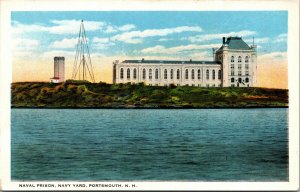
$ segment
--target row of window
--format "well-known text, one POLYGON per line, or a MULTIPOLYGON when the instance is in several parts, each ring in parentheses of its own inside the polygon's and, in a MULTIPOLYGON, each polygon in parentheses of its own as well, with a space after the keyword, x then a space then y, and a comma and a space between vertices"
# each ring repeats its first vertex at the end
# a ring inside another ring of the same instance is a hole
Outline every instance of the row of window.
POLYGON ((236 81, 239 83, 249 83, 249 78, 245 78, 245 80, 241 79, 243 78, 234 79, 236 78, 231 78, 231 83, 234 83, 236 81))
MULTIPOLYGON (((168 69, 164 69, 164 79, 168 79, 168 74, 169 74, 170 77, 170 79, 174 79, 174 71, 172 68, 169 73, 168 73, 168 69)), ((137 77, 137 70, 135 67, 133 70, 133 79, 136 79, 137 77)), ((120 70, 120 78, 123 79, 124 77, 124 70, 122 67, 120 70)), ((176 79, 180 79, 180 71, 178 68, 176 71, 176 79)), ((185 71, 185 79, 189 79, 189 71, 187 68, 185 71)), ((191 71, 191 79, 195 79, 195 71, 193 68, 191 71)), ((197 71, 197 79, 201 79, 201 71, 199 68, 197 71)), ((142 72, 142 78, 145 79, 146 79, 146 69, 143 69, 142 72)), ((155 69, 155 79, 158 79, 159 75, 159 70, 157 69, 155 69)), ((208 80, 210 77, 210 70, 207 69, 206 72, 206 79, 208 80)), ((216 71, 214 70, 212 70, 212 79, 215 80, 216 78, 216 71)), ((126 75, 127 79, 130 79, 130 70, 128 67, 126 75)), ((152 79, 152 69, 149 69, 148 79, 152 79)), ((218 78, 220 81, 221 77, 221 70, 218 70, 218 78)))
MULTIPOLYGON (((238 69, 242 69, 242 64, 238 64, 238 69)), ((249 64, 245 64, 245 69, 249 69, 249 64)), ((235 66, 234 64, 231 64, 231 68, 232 70, 236 67, 235 66)))
MULTIPOLYGON (((240 70, 238 70, 238 76, 242 76, 242 71, 240 70)), ((249 71, 247 71, 249 70, 245 71, 245 76, 249 76, 249 71)), ((235 74, 233 69, 231 72, 231 76, 234 76, 235 74)))
MULTIPOLYGON (((240 64, 238 64, 238 75, 241 76, 242 75, 241 68, 242 70, 242 65, 240 64)), ((234 64, 231 64, 231 75, 235 75, 235 71, 234 73, 235 70, 235 68, 234 64)), ((245 71, 246 69, 245 74, 245 75, 249 75, 249 70, 248 72, 249 68, 249 66, 247 63, 245 66, 245 71)))
MULTIPOLYGON (((212 85, 208 84, 204 85, 206 84, 202 85, 204 84, 191 84, 191 86, 192 86, 195 87, 193 86, 204 87, 221 87, 221 84, 210 84, 212 85)), ((147 84, 150 86, 159 86, 159 84, 147 84)), ((170 84, 164 84, 164 86, 170 86, 170 84)), ((183 86, 180 84, 176 84, 176 86, 183 86)), ((184 86, 190 86, 189 84, 185 84, 184 86)))
MULTIPOLYGON (((241 63, 242 61, 242 57, 240 56, 238 56, 238 63, 241 63)), ((249 62, 249 58, 247 55, 245 58, 245 63, 248 63, 249 62)), ((235 62, 235 57, 233 56, 231 56, 231 62, 235 62)))

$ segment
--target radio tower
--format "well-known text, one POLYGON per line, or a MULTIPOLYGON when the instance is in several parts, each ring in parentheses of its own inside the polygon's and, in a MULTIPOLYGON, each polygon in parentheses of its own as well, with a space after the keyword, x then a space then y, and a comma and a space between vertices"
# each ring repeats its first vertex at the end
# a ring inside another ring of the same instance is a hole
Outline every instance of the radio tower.
POLYGON ((80 30, 79 31, 78 42, 76 46, 76 53, 73 68, 72 79, 85 80, 90 79, 94 84, 95 82, 92 64, 89 51, 89 47, 88 45, 84 27, 83 20, 81 20, 80 30), (89 75, 89 79, 88 77, 89 75))

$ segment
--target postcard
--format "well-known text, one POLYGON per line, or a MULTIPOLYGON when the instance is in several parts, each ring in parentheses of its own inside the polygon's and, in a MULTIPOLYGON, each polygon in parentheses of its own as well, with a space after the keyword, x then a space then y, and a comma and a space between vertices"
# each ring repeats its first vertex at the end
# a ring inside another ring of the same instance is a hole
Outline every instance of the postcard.
POLYGON ((43 1, 23 0, 19 1, 0 1, 1 34, 1 79, 0 83, 1 103, 1 189, 5 191, 13 190, 24 191, 64 190, 131 191, 151 190, 155 191, 246 190, 298 190, 299 184, 299 2, 295 0, 258 1, 254 0, 236 1, 230 0, 204 1, 169 1, 161 0, 131 1, 81 0, 43 1))

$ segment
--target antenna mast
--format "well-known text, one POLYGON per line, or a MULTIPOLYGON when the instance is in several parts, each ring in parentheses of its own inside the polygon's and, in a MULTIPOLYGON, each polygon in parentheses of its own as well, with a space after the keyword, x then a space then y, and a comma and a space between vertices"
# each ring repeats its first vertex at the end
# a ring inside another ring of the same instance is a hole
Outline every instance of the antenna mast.
POLYGON ((86 76, 89 76, 89 78, 94 84, 95 82, 93 71, 93 68, 90 56, 89 49, 85 32, 84 24, 82 19, 81 22, 78 38, 78 41, 76 47, 76 53, 73 68, 72 79, 85 80, 87 80, 88 77, 86 76))

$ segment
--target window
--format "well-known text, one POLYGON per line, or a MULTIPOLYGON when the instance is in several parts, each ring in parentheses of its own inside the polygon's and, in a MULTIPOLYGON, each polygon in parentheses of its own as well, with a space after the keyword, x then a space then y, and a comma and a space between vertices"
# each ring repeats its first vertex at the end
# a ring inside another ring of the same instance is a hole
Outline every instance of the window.
POLYGON ((242 66, 241 64, 238 64, 238 70, 241 70, 242 66))
POLYGON ((215 80, 215 70, 213 70, 212 73, 212 79, 215 80))
POLYGON ((248 63, 249 61, 249 57, 247 55, 245 58, 245 63, 248 63))
POLYGON ((146 79, 146 69, 143 69, 142 76, 143 79, 146 79))
POLYGON ((245 69, 248 70, 249 68, 249 64, 245 64, 245 69))
POLYGON ((152 69, 149 69, 149 79, 152 79, 152 69))
POLYGON ((221 70, 218 70, 218 78, 220 81, 221 77, 221 70))
POLYGON ((245 71, 245 75, 248 76, 249 75, 249 71, 245 71))
POLYGON ((240 70, 239 72, 238 70, 238 76, 241 76, 242 75, 240 70))
POLYGON ((195 76, 194 69, 192 69, 191 74, 191 79, 195 79, 195 76))
POLYGON ((234 56, 231 56, 231 62, 234 62, 234 56))
POLYGON ((239 63, 242 62, 242 57, 240 56, 239 55, 238 60, 239 63))
POLYGON ((186 69, 185 72, 185 79, 189 79, 188 78, 189 73, 188 75, 188 69, 186 69))
POLYGON ((167 69, 164 69, 164 79, 167 79, 167 69))
POLYGON ((241 83, 242 81, 242 79, 240 78, 238 78, 238 82, 241 83))
POLYGON ((120 78, 123 79, 124 77, 124 69, 122 67, 120 70, 120 78))
POLYGON ((180 79, 180 71, 181 70, 177 69, 177 79, 180 79))
POLYGON ((235 85, 233 84, 231 84, 231 87, 235 87, 235 85))
POLYGON ((198 73, 197 76, 198 74, 198 79, 201 79, 201 71, 202 70, 198 69, 198 73))
POLYGON ((135 67, 133 73, 133 78, 136 79, 137 77, 137 71, 135 67))
POLYGON ((130 79, 130 69, 128 67, 127 72, 127 79, 130 79))
POLYGON ((246 78, 245 81, 247 84, 249 82, 249 78, 246 78))
POLYGON ((170 72, 170 79, 173 79, 173 75, 174 77, 173 73, 173 69, 171 69, 170 72))
POLYGON ((231 75, 234 75, 234 64, 231 64, 231 75))
POLYGON ((155 72, 155 79, 158 79, 158 69, 156 69, 155 72))
POLYGON ((234 78, 231 78, 231 81, 232 83, 235 82, 234 78))
POLYGON ((209 70, 207 68, 206 73, 206 78, 208 81, 209 77, 209 70))

